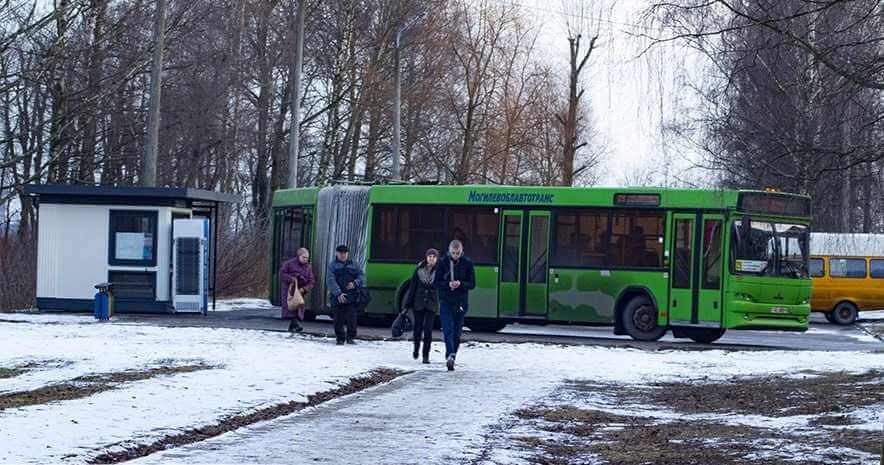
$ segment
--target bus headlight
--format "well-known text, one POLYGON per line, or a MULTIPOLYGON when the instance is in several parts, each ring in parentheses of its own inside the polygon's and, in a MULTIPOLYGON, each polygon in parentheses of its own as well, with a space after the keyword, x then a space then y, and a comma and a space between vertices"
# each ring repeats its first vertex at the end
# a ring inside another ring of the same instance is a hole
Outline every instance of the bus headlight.
POLYGON ((742 300, 750 302, 754 302, 754 301, 753 297, 749 294, 741 292, 736 292, 735 294, 734 292, 734 297, 739 300, 742 300))

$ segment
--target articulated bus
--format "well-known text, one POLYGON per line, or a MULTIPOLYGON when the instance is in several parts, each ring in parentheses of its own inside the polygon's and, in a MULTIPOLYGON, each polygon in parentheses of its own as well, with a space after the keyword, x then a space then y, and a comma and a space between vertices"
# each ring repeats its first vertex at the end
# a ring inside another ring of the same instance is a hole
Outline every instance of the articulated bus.
POLYGON ((476 267, 477 287, 471 292, 467 326, 474 331, 500 331, 507 323, 611 324, 615 333, 646 341, 659 339, 671 328, 674 336, 712 343, 730 329, 807 330, 810 310, 811 282, 808 272, 810 198, 781 192, 631 188, 584 188, 508 186, 374 185, 281 190, 274 194, 271 257, 271 300, 278 304, 280 296, 277 268, 301 246, 311 249, 318 286, 308 300, 309 316, 328 311, 323 272, 337 244, 348 244, 352 258, 366 268, 366 284, 373 296, 365 317, 393 317, 413 269, 429 246, 445 251, 450 240, 459 238, 476 267))
POLYGON ((812 311, 823 312, 829 322, 841 325, 849 325, 856 321, 860 311, 884 309, 884 234, 838 233, 811 233, 811 255, 809 265, 810 274, 813 281, 813 289, 811 303, 812 311))

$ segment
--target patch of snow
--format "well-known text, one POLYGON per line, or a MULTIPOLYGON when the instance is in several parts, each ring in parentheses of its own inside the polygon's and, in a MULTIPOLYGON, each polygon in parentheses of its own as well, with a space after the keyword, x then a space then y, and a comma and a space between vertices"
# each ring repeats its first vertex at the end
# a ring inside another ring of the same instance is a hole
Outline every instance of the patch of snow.
POLYGON ((225 312, 247 309, 256 310, 268 310, 279 309, 279 306, 274 307, 267 299, 249 298, 237 298, 233 299, 217 300, 214 310, 210 302, 208 311, 225 312))
POLYGON ((841 337, 849 337, 862 342, 880 343, 880 340, 873 336, 865 332, 857 331, 852 328, 845 330, 833 325, 824 325, 822 326, 812 326, 807 330, 806 334, 820 334, 833 335, 841 337))
POLYGON ((866 310, 859 312, 858 317, 859 320, 884 320, 884 310, 866 310))

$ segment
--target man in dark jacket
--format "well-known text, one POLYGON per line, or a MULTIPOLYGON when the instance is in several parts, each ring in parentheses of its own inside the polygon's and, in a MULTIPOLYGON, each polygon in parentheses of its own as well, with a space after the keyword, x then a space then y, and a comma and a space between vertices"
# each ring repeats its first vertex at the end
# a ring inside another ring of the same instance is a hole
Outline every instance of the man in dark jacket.
POLYGON ((435 287, 439 290, 440 310, 440 317, 446 350, 446 363, 449 371, 454 370, 456 355, 459 347, 465 316, 469 308, 468 292, 475 287, 475 275, 473 262, 463 255, 463 244, 457 239, 450 242, 448 254, 440 262, 435 273, 435 287))
POLYGON ((330 298, 333 314, 335 332, 338 345, 346 344, 355 344, 354 338, 357 334, 357 311, 359 303, 359 290, 364 284, 364 272, 356 266, 349 257, 349 248, 345 245, 339 245, 336 249, 335 259, 328 265, 325 282, 330 294, 330 298))

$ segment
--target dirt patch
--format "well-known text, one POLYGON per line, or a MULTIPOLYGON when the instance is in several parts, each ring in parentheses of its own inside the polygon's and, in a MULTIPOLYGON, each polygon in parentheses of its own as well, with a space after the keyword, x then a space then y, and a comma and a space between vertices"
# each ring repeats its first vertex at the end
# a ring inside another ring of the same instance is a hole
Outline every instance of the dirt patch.
POLYGON ((880 340, 884 341, 884 322, 877 322, 866 322, 857 324, 863 331, 875 337, 880 340))
POLYGON ((27 391, 9 393, 0 395, 0 411, 7 409, 37 405, 59 401, 77 399, 87 397, 97 393, 115 389, 127 383, 148 379, 159 376, 192 372, 214 368, 216 367, 201 363, 170 366, 165 365, 141 370, 130 370, 118 372, 102 373, 81 376, 62 383, 54 384, 27 391))
POLYGON ((647 386, 618 386, 578 381, 568 381, 541 405, 514 411, 515 422, 509 429, 517 427, 522 435, 505 439, 528 454, 527 461, 535 464, 602 463, 618 465, 794 465, 798 463, 811 465, 860 463, 863 453, 876 455, 884 452, 884 436, 881 432, 849 428, 863 420, 850 414, 855 410, 884 403, 884 371, 871 371, 863 374, 806 372, 797 377, 736 377, 723 382, 705 383, 657 383, 647 386), (777 428, 732 424, 723 420, 730 414, 756 415, 770 418, 797 415, 814 416, 804 428, 777 428), (573 405, 589 395, 618 413, 573 405), (676 413, 655 418, 653 412, 657 409, 676 413), (684 418, 679 415, 704 415, 700 418, 684 418))
POLYGON ((654 403, 667 406, 683 413, 702 413, 706 412, 752 414, 779 417, 798 415, 818 415, 850 411, 859 407, 884 402, 884 371, 872 371, 860 374, 838 372, 832 373, 805 373, 798 377, 784 377, 778 376, 751 378, 734 378, 721 383, 673 383, 657 384, 647 393, 654 403))
POLYGON ((32 361, 20 364, 10 367, 0 367, 0 379, 12 378, 33 370, 49 367, 57 368, 62 367, 70 363, 70 362, 55 360, 47 360, 43 361, 32 361))
POLYGON ((524 447, 534 452, 528 459, 532 464, 551 465, 591 462, 602 459, 603 463, 617 465, 795 465, 826 465, 845 462, 843 457, 825 457, 820 460, 805 458, 796 463, 796 457, 782 450, 793 450, 794 446, 821 449, 825 447, 849 447, 871 453, 877 452, 881 446, 879 434, 866 434, 860 431, 840 431, 830 433, 829 440, 808 441, 808 437, 788 434, 765 428, 728 425, 713 422, 695 421, 656 422, 647 418, 623 416, 595 410, 583 410, 568 406, 561 409, 553 408, 522 411, 516 415, 523 419, 540 420, 535 425, 537 429, 557 434, 544 436, 523 436, 514 439, 524 447))
POLYGON ((372 370, 366 375, 352 378, 340 387, 308 396, 307 402, 292 401, 278 404, 249 413, 228 416, 215 423, 164 437, 150 443, 131 445, 118 445, 107 447, 117 449, 122 446, 124 450, 102 453, 89 460, 89 464, 114 464, 145 456, 159 451, 202 441, 248 425, 277 418, 313 406, 390 381, 406 373, 402 371, 384 368, 372 370))

